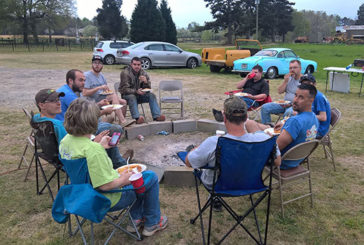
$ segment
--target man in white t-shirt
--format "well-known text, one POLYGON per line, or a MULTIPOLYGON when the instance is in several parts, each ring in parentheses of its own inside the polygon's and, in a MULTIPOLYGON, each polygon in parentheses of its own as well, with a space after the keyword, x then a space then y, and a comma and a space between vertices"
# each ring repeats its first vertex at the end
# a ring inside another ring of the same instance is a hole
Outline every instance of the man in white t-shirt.
MULTIPOLYGON (((244 126, 247 119, 247 107, 244 101, 237 97, 232 97, 225 100, 223 113, 224 121, 227 131, 226 137, 246 142, 261 142, 267 140, 270 136, 261 131, 253 133, 247 133, 244 126)), ((215 151, 218 139, 218 136, 211 136, 201 143, 201 145, 190 151, 185 159, 187 167, 199 168, 204 166, 208 166, 212 167, 215 166, 215 151)), ((201 177, 202 182, 208 187, 212 187, 213 181, 213 170, 203 170, 201 177)), ((277 153, 274 165, 279 166, 281 161, 279 149, 277 147, 277 153)))

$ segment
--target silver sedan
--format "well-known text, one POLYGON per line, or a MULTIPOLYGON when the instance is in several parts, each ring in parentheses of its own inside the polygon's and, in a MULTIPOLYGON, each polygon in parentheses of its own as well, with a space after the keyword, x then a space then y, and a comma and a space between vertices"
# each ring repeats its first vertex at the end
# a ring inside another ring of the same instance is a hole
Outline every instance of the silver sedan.
POLYGON ((117 62, 123 64, 130 64, 132 58, 137 57, 141 58, 142 64, 142 69, 149 69, 152 67, 176 67, 178 66, 187 67, 192 69, 202 65, 202 60, 200 55, 195 53, 185 51, 174 45, 169 43, 163 42, 141 42, 122 49, 118 49, 116 59, 117 62))

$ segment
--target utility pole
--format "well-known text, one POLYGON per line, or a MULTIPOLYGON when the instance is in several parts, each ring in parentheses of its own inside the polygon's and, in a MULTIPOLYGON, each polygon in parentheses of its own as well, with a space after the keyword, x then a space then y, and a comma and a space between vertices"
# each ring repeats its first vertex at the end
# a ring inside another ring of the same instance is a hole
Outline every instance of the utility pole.
POLYGON ((259 36, 258 32, 259 34, 258 27, 258 5, 259 7, 260 0, 255 0, 256 8, 256 40, 258 40, 258 34, 259 36))

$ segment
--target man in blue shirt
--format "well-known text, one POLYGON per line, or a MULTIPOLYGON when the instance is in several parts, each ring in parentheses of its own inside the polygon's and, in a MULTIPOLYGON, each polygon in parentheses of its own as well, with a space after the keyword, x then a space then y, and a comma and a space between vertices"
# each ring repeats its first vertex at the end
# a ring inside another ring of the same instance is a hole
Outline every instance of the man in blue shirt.
MULTIPOLYGON (((331 109, 329 101, 327 99, 324 94, 323 94, 319 91, 317 91, 317 93, 315 97, 315 99, 312 105, 312 111, 316 116, 319 121, 319 126, 317 136, 319 139, 323 137, 329 130, 331 119, 331 109)), ((305 74, 307 75, 302 76, 300 80, 301 84, 308 84, 312 85, 316 87, 316 80, 314 76, 310 74, 305 74)))
MULTIPOLYGON (((277 140, 277 143, 282 155, 294 146, 304 142, 312 140, 316 138, 319 122, 312 110, 312 104, 317 93, 316 87, 308 84, 300 84, 296 91, 292 107, 298 114, 289 118, 283 125, 282 121, 275 126, 275 130, 279 130, 280 134, 277 140)), ((253 132, 263 130, 269 127, 269 126, 255 122, 256 121, 249 120, 246 124, 247 132, 253 132)), ((288 169, 296 167, 301 163, 303 159, 290 161, 284 159, 281 164, 281 169, 288 169)))
POLYGON ((59 93, 52 89, 42 89, 36 94, 35 98, 36 104, 40 112, 39 114, 34 115, 33 120, 36 122, 51 121, 53 124, 58 144, 61 143, 60 142, 67 133, 64 127, 62 122, 56 119, 55 118, 57 114, 61 112, 61 108, 60 97, 64 97, 66 95, 62 92, 59 93))
MULTIPOLYGON (((57 90, 58 93, 63 92, 66 96, 60 97, 61 107, 62 112, 56 115, 56 119, 57 119, 63 122, 64 120, 64 115, 72 101, 80 97, 81 92, 82 93, 85 83, 85 77, 82 71, 76 69, 72 69, 66 73, 66 84, 57 90)), ((133 155, 133 150, 128 150, 124 155, 124 159, 121 155, 117 146, 111 148, 107 149, 107 152, 112 161, 115 169, 116 168, 126 164, 125 158, 126 160, 129 155, 131 159, 133 155)), ((121 133, 123 132, 122 126, 118 125, 112 124, 99 120, 97 134, 98 135, 108 130, 117 131, 121 133)), ((108 114, 112 112, 112 108, 106 108, 108 109, 101 110, 101 114, 108 114)), ((106 98, 96 103, 100 106, 106 105, 106 98)))

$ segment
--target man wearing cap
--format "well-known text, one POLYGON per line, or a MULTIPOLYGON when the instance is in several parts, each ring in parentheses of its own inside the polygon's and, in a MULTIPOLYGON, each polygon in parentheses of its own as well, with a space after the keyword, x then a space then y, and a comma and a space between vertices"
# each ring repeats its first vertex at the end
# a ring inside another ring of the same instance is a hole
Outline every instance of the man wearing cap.
POLYGON ((108 86, 105 78, 101 72, 103 68, 103 61, 101 57, 96 55, 92 59, 92 70, 84 73, 85 77, 85 83, 84 88, 82 92, 82 95, 97 102, 102 101, 100 100, 106 99, 109 103, 114 104, 120 104, 124 106, 120 109, 115 110, 116 115, 118 118, 121 124, 127 123, 126 122, 124 115, 126 112, 126 101, 122 99, 118 98, 116 94, 110 90, 108 86), (102 93, 111 92, 111 94, 106 95, 102 93))
MULTIPOLYGON (((72 69, 67 72, 66 77, 66 84, 57 90, 58 93, 62 92, 66 95, 64 97, 60 97, 61 107, 61 113, 57 114, 55 118, 63 122, 64 120, 64 115, 72 101, 80 97, 84 87, 85 81, 85 77, 82 71, 76 69, 72 69)), ((128 150, 124 155, 123 153, 124 159, 121 155, 117 146, 116 146, 106 150, 113 163, 114 167, 120 166, 126 164, 125 159, 130 155, 132 159, 133 154, 133 150, 128 150)), ((119 125, 112 124, 99 120, 98 125, 98 129, 96 133, 98 135, 103 132, 112 130, 122 133, 123 131, 122 127, 119 125)), ((106 108, 108 109, 101 110, 101 114, 106 114, 112 112, 112 108, 106 108)), ((106 99, 105 99, 98 102, 97 105, 100 106, 106 105, 105 103, 106 99)))
POLYGON ((255 65, 252 69, 252 71, 243 79, 237 84, 237 88, 239 89, 243 89, 243 92, 248 94, 246 96, 242 97, 241 98, 246 102, 248 109, 252 106, 255 106, 255 100, 264 100, 269 94, 269 84, 262 78, 263 72, 263 68, 259 65, 255 65))
MULTIPOLYGON (((319 122, 319 126, 317 134, 317 138, 322 138, 328 131, 330 126, 331 118, 331 109, 329 101, 327 99, 324 94, 323 94, 319 91, 318 90, 314 100, 312 104, 312 111, 316 116, 319 122)), ((300 80, 301 85, 302 84, 308 84, 312 85, 316 87, 316 80, 314 76, 310 74, 305 74, 307 75, 302 76, 300 80)))
POLYGON ((298 86, 300 82, 301 75, 301 62, 298 60, 291 60, 289 66, 289 73, 284 76, 284 80, 282 84, 278 88, 278 93, 280 94, 285 93, 284 98, 285 101, 289 101, 291 103, 284 104, 280 104, 273 102, 264 104, 261 109, 261 121, 263 124, 267 124, 271 122, 271 114, 277 114, 284 113, 284 117, 290 115, 291 110, 286 109, 291 108, 295 93, 298 86))
POLYGON ((149 76, 146 71, 141 68, 141 61, 137 56, 131 59, 131 64, 122 71, 120 75, 120 82, 119 91, 122 96, 127 102, 129 106, 131 114, 133 119, 135 119, 137 124, 145 123, 144 117, 139 114, 138 107, 138 103, 142 103, 149 102, 150 109, 152 114, 153 120, 158 121, 165 121, 165 116, 161 114, 161 112, 155 95, 151 92, 142 92, 143 89, 151 88, 151 82, 149 76))
POLYGON ((62 92, 59 93, 52 89, 42 89, 36 94, 35 98, 36 104, 40 112, 32 117, 35 122, 51 121, 53 124, 58 144, 61 143, 60 142, 67 133, 64 127, 62 122, 56 119, 55 118, 57 114, 61 112, 61 105, 59 97, 63 97, 66 95, 62 92))
MULTIPOLYGON (((227 131, 227 133, 224 137, 246 142, 259 142, 264 141, 271 137, 263 132, 247 133, 245 129, 245 124, 247 120, 247 107, 244 101, 237 97, 232 97, 225 100, 223 113, 224 121, 227 131)), ((218 136, 210 136, 196 148, 189 152, 186 158, 186 164, 188 167, 199 168, 204 166, 215 167, 215 151, 218 139, 218 136)), ((204 169, 201 176, 201 180, 207 187, 212 188, 213 180, 213 170, 204 169)), ((277 157, 275 161, 276 166, 280 166, 280 153, 277 147, 277 157)))
MULTIPOLYGON (((315 115, 312 111, 312 104, 318 91, 314 86, 307 84, 300 84, 296 91, 292 107, 298 114, 290 117, 285 123, 279 122, 275 127, 275 131, 281 132, 277 139, 278 146, 282 154, 283 154, 293 147, 301 143, 315 139, 317 134, 317 130, 319 126, 319 123, 315 115)), ((270 126, 258 123, 252 120, 248 120, 245 126, 248 132, 255 132, 264 130, 270 126)), ((288 169, 296 167, 301 163, 303 159, 298 160, 283 160, 280 167, 282 169, 288 169)))

